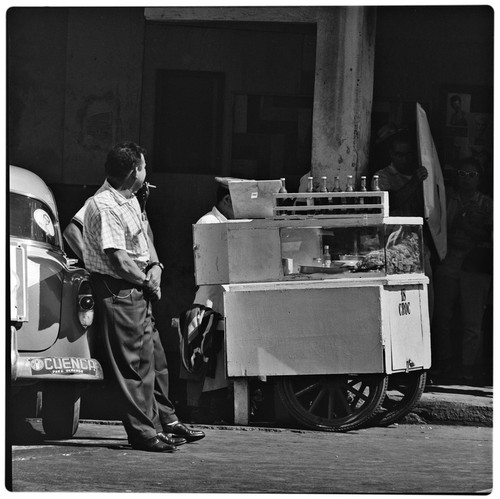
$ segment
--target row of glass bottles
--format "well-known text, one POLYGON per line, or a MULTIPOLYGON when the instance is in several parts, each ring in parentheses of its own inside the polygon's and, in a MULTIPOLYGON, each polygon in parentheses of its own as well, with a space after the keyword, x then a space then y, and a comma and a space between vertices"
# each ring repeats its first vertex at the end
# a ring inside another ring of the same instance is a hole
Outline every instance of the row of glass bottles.
MULTIPOLYGON (((323 205, 344 205, 379 203, 372 198, 366 199, 362 197, 350 198, 346 197, 336 198, 331 197, 319 198, 314 198, 306 198, 305 202, 297 202, 294 204, 305 204, 306 206, 323 205)), ((309 176, 306 192, 322 192, 326 193, 331 192, 343 192, 340 186, 340 176, 334 176, 334 185, 332 191, 329 191, 327 187, 327 176, 322 176, 318 190, 314 191, 314 177, 309 176)), ((366 176, 361 176, 360 181, 360 186, 359 191, 355 191, 354 179, 352 175, 348 175, 345 192, 367 192, 367 185, 366 176)), ((378 175, 374 175, 372 180, 371 187, 371 191, 380 191, 379 184, 379 179, 378 175)), ((286 178, 280 178, 281 182, 280 193, 287 193, 285 182, 286 178)), ((370 212, 370 210, 346 210, 341 211, 347 213, 357 213, 370 212)), ((286 199, 279 199, 278 205, 284 206, 290 204, 286 199)), ((327 210, 323 213, 329 213, 327 210)))
MULTIPOLYGON (((348 174, 347 179, 346 192, 355 192, 353 176, 348 174)), ((327 186, 327 176, 321 176, 321 184, 316 192, 329 192, 327 186)), ((374 175, 372 180, 371 189, 373 191, 380 191, 379 184, 379 179, 378 175, 374 175)), ((334 176, 334 186, 332 192, 342 192, 340 185, 340 176, 334 176)), ((367 192, 367 187, 366 176, 361 176, 360 181, 360 187, 359 192, 367 192)), ((310 176, 308 178, 308 183, 307 192, 314 192, 314 187, 313 185, 314 177, 310 176)), ((287 193, 286 184, 286 178, 280 178, 281 182, 281 186, 279 190, 280 193, 287 193)))

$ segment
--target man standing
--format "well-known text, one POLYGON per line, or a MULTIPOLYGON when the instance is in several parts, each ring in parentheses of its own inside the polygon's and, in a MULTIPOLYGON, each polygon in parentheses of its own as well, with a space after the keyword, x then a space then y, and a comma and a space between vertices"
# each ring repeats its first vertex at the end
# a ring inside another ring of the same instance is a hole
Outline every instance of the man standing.
MULTIPOLYGON (((406 130, 402 130, 393 136, 389 149, 389 155, 392 161, 389 165, 375 173, 379 178, 379 184, 380 190, 389 192, 389 207, 391 216, 404 216, 423 217, 424 211, 423 182, 428 176, 427 168, 418 165, 416 138, 406 130)), ((428 228, 424 223, 424 271, 429 280, 428 291, 429 315, 432 319, 433 312, 434 298, 432 277, 431 256, 432 239, 428 228)))
POLYGON ((157 403, 154 396, 155 369, 160 370, 167 367, 164 353, 155 352, 154 346, 156 331, 152 317, 152 303, 161 297, 160 285, 163 266, 157 261, 151 261, 151 256, 157 257, 154 247, 148 237, 138 200, 134 194, 142 187, 146 176, 146 165, 143 148, 132 142, 125 142, 115 146, 109 153, 105 164, 106 182, 88 202, 85 209, 83 239, 83 256, 86 267, 90 272, 95 291, 97 319, 110 365, 118 385, 120 395, 122 419, 129 441, 133 448, 155 452, 169 452, 175 449, 176 439, 162 431, 162 424, 166 426, 171 434, 178 435, 191 442, 204 437, 204 433, 189 429, 178 421, 174 408, 169 401, 165 405, 160 422, 157 403))
POLYGON ((493 200, 478 190, 482 170, 475 158, 469 157, 460 161, 456 173, 456 184, 447 191, 448 252, 445 258, 436 269, 436 311, 433 323, 433 366, 432 371, 435 377, 454 378, 459 372, 465 381, 482 382, 484 368, 482 364, 484 336, 483 321, 485 310, 492 291, 493 257, 492 233, 493 229, 493 200), (459 316, 462 329, 462 342, 453 327, 457 303, 459 307, 459 316))

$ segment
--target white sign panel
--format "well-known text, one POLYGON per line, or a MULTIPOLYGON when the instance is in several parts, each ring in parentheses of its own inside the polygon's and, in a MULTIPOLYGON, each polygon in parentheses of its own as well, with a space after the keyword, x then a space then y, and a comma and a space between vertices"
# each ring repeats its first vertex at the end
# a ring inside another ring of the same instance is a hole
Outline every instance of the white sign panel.
POLYGON ((423 183, 424 207, 424 217, 428 224, 438 255, 441 260, 446 256, 447 248, 446 211, 446 202, 444 182, 442 172, 437 153, 432 137, 426 114, 418 102, 416 105, 417 129, 417 137, 419 149, 419 153, 421 165, 427 168, 428 172, 428 177, 423 183))

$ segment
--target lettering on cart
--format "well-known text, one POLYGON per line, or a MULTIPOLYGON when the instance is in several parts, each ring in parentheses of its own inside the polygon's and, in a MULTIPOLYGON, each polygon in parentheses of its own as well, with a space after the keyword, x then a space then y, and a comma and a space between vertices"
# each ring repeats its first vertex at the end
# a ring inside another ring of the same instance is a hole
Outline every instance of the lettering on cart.
POLYGON ((78 358, 71 358, 49 357, 47 358, 35 358, 31 359, 30 364, 31 370, 33 375, 50 374, 63 374, 67 375, 76 374, 90 374, 95 375, 97 371, 97 363, 94 359, 78 358))
POLYGON ((411 313, 410 306, 410 302, 406 302, 406 292, 403 288, 401 291, 401 302, 398 307, 400 316, 410 315, 411 313))

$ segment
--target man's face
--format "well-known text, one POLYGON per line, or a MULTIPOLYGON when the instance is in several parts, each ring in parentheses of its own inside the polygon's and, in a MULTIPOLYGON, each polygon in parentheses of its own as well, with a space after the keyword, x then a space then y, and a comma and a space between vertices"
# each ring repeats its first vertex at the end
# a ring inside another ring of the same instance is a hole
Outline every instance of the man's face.
POLYGON ((407 142, 395 142, 392 147, 390 153, 392 161, 394 166, 400 173, 407 174, 411 174, 415 170, 416 164, 416 155, 414 150, 411 144, 407 142))
POLYGON ((135 192, 141 188, 146 178, 146 164, 145 159, 143 154, 141 154, 141 160, 140 164, 136 169, 136 178, 131 192, 135 192))
POLYGON ((463 191, 468 192, 476 191, 479 185, 480 177, 475 166, 471 165, 465 164, 457 171, 458 179, 458 186, 459 190, 463 191))
POLYGON ((222 212, 226 218, 230 219, 234 219, 234 211, 230 194, 227 194, 222 200, 221 207, 222 205, 222 212))

